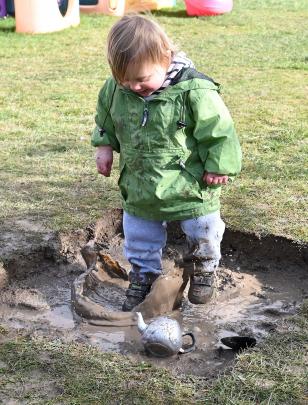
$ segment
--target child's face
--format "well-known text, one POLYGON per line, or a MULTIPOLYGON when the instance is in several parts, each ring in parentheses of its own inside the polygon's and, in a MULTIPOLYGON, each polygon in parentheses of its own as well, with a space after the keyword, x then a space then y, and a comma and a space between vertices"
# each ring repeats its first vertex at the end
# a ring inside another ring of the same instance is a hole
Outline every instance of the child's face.
POLYGON ((168 66, 160 64, 146 63, 140 66, 128 66, 127 72, 123 82, 122 83, 123 86, 128 88, 142 97, 146 97, 150 95, 161 87, 165 79, 166 74, 168 66))

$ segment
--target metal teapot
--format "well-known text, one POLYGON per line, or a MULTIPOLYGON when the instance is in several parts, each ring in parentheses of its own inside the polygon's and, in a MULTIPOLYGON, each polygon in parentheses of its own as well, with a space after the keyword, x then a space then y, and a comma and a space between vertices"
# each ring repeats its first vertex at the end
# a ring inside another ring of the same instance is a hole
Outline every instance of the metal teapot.
POLYGON ((167 317, 158 317, 148 324, 145 323, 141 313, 137 311, 138 323, 138 330, 142 335, 141 339, 147 353, 157 357, 168 357, 177 354, 181 354, 189 352, 193 350, 195 345, 195 338, 192 332, 182 333, 179 323, 175 320, 167 317), (184 348, 182 348, 183 336, 191 336, 192 343, 184 348))

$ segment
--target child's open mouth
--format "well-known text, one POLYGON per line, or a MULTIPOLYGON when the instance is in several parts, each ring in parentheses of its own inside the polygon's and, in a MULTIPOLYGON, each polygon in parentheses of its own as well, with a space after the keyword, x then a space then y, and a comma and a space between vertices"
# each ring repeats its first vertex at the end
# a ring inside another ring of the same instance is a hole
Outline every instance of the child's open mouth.
POLYGON ((139 94, 137 95, 143 96, 141 97, 145 97, 148 96, 152 94, 152 92, 148 91, 142 91, 137 93, 139 94))

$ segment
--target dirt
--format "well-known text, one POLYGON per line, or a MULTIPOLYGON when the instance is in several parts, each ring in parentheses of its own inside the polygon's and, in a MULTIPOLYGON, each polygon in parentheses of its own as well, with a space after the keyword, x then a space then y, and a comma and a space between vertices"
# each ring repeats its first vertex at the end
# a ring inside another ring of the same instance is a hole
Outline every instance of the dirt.
MULTIPOLYGON (((308 297, 307 247, 282 238, 268 237, 259 239, 253 235, 227 231, 225 235, 222 248, 223 256, 218 278, 216 295, 210 304, 197 306, 188 303, 186 287, 184 297, 179 308, 167 314, 179 321, 184 331, 192 331, 196 338, 196 348, 193 352, 164 359, 149 357, 145 354, 136 325, 115 327, 96 325, 86 313, 83 317, 73 309, 71 300, 72 284, 86 273, 95 261, 95 257, 88 256, 87 264, 82 256, 81 251, 90 240, 100 250, 118 262, 125 271, 130 268, 122 255, 123 238, 121 224, 121 211, 112 209, 98 223, 83 230, 58 234, 37 225, 36 221, 24 220, 3 224, 0 239, 0 325, 8 330, 5 340, 20 335, 42 335, 67 341, 75 341, 93 345, 104 351, 114 351, 170 369, 176 374, 183 373, 200 375, 212 378, 231 365, 236 353, 219 342, 222 337, 239 335, 256 337, 258 345, 268 333, 274 333, 281 318, 295 313, 302 300, 308 297)), ((119 312, 124 298, 127 281, 119 278, 108 284, 93 290, 88 298, 111 311, 119 312)), ((185 239, 177 223, 168 225, 168 242, 164 254, 164 265, 165 273, 178 269, 185 246, 185 239)))

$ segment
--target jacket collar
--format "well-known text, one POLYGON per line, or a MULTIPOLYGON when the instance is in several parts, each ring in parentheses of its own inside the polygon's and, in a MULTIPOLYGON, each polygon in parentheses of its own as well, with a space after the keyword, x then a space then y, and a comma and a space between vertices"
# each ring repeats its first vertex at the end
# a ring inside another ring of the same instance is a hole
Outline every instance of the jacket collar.
MULTIPOLYGON (((195 89, 209 89, 219 91, 220 87, 220 84, 216 82, 211 78, 199 72, 193 68, 184 68, 176 75, 171 84, 152 99, 150 101, 154 100, 171 99, 174 95, 195 89)), ((121 85, 118 85, 120 90, 127 94, 131 95, 141 100, 146 101, 143 97, 137 95, 137 94, 121 85)))

